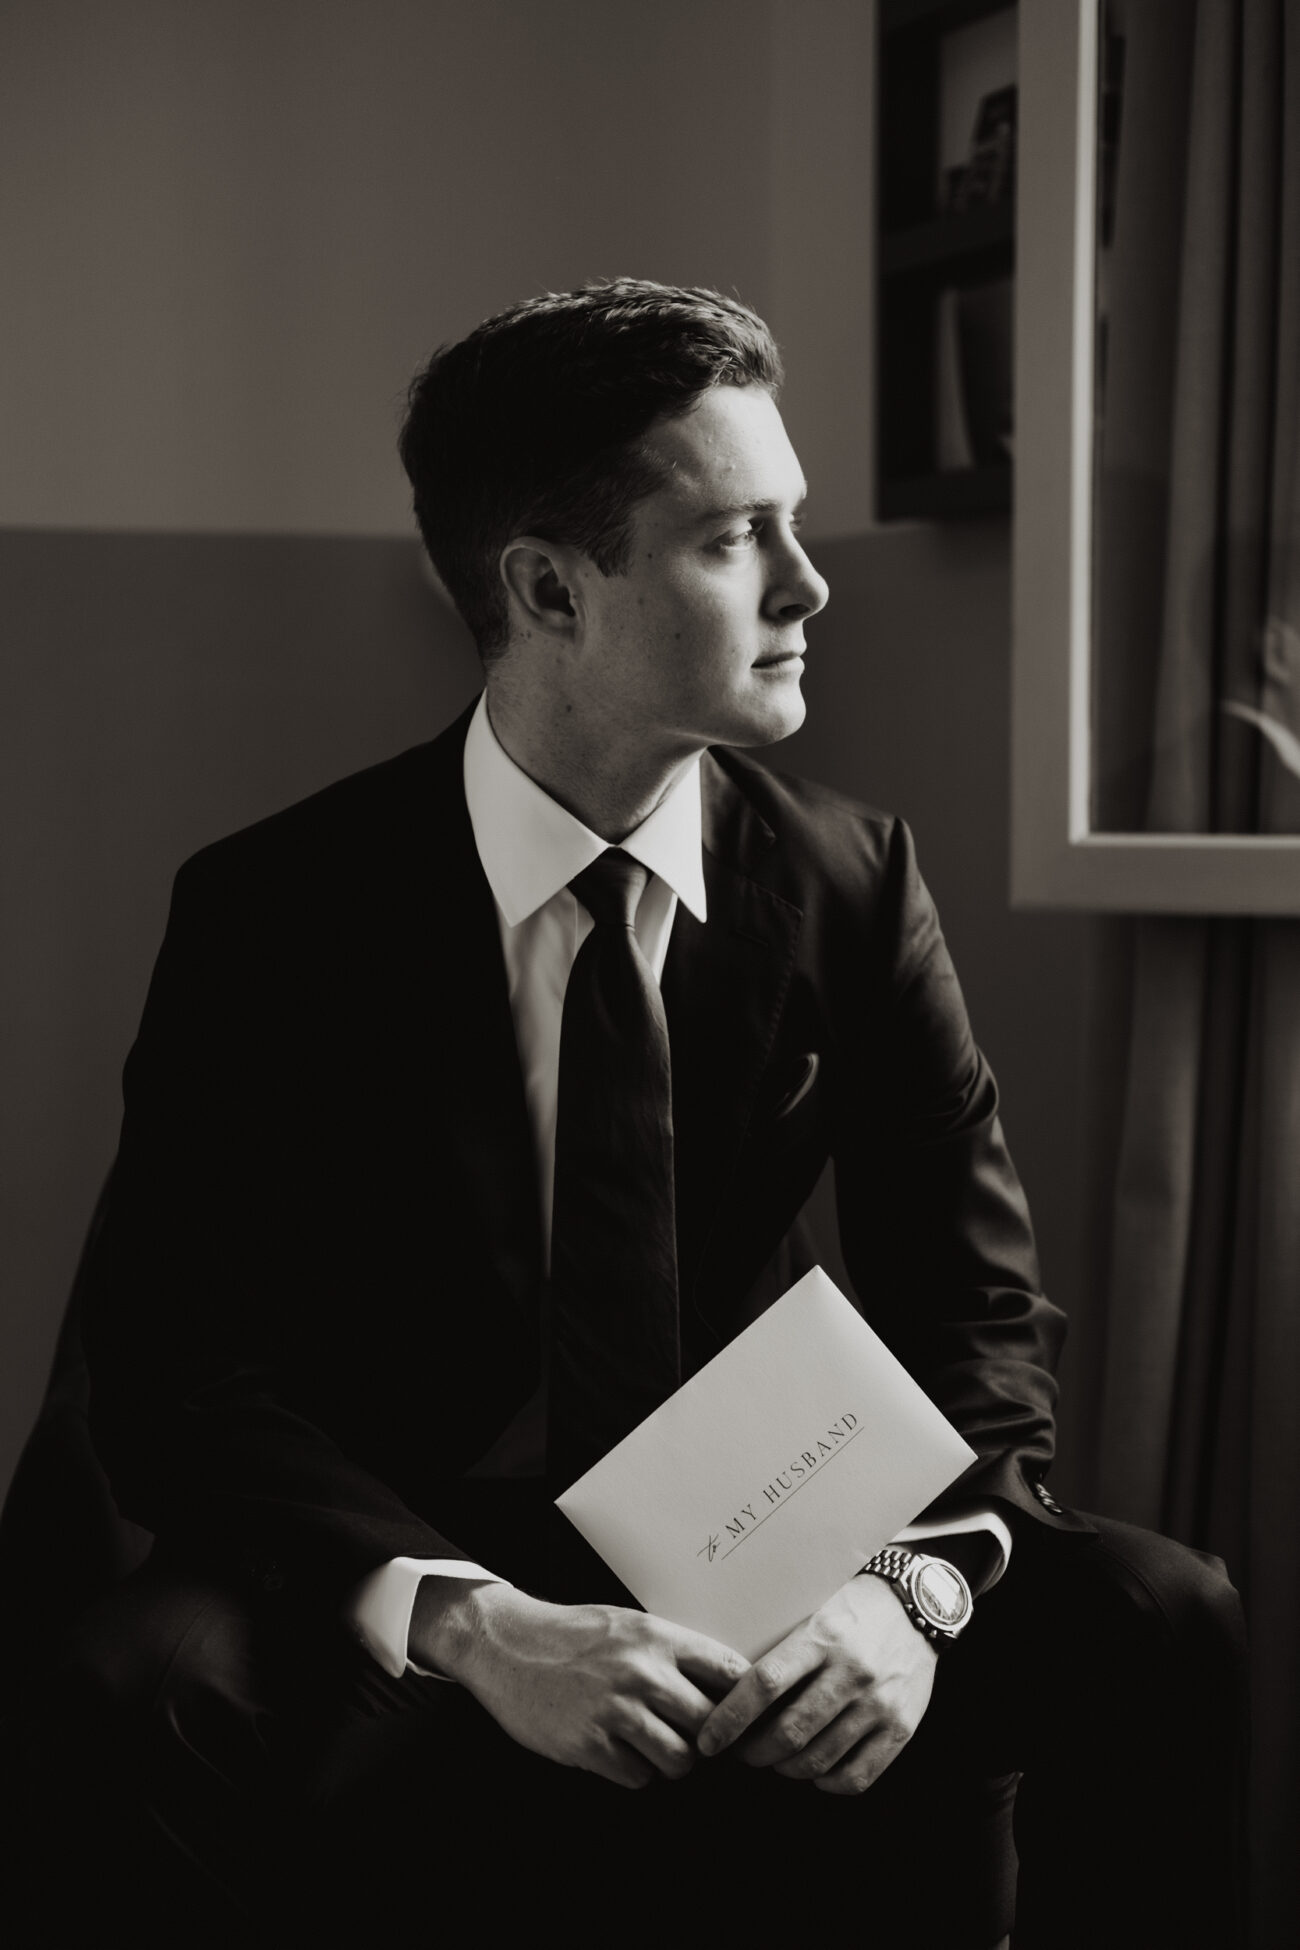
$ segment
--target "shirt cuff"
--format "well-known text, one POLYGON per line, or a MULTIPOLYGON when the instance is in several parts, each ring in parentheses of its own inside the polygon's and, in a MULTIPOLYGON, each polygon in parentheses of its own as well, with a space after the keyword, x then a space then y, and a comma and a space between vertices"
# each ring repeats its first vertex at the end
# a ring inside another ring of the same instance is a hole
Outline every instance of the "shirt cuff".
POLYGON ((500 1583, 508 1582, 473 1562, 461 1559, 431 1561, 399 1556, 367 1575, 349 1596, 344 1608, 344 1622, 351 1634, 388 1674, 398 1679, 408 1671, 446 1680, 449 1676, 416 1666, 407 1657, 410 1623, 417 1589, 422 1576, 433 1575, 500 1583))
POLYGON ((1005 1520, 998 1512, 987 1506, 974 1506, 967 1510, 955 1512, 944 1518, 919 1521, 900 1530, 891 1542, 904 1545, 933 1542, 946 1536, 984 1532, 992 1536, 999 1552, 998 1562, 984 1589, 989 1590, 1004 1574, 1012 1552, 1011 1531, 1005 1520))

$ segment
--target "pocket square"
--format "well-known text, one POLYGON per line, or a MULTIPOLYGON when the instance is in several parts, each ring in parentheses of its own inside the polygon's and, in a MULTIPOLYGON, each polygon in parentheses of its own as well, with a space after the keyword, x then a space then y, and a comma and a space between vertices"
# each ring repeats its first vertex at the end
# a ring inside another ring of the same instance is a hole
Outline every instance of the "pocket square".
POLYGON ((776 1105, 775 1116, 778 1120, 785 1118, 802 1102, 812 1088, 820 1066, 820 1057, 818 1052, 809 1052, 801 1060, 799 1069, 792 1086, 776 1105))

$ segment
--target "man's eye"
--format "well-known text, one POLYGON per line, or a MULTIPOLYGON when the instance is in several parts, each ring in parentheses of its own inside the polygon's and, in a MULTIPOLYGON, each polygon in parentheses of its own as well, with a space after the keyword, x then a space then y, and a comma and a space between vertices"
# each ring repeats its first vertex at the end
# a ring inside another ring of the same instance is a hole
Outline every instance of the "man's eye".
POLYGON ((730 549, 746 547, 757 539, 757 526, 751 522, 742 530, 733 531, 719 538, 719 546, 730 549))

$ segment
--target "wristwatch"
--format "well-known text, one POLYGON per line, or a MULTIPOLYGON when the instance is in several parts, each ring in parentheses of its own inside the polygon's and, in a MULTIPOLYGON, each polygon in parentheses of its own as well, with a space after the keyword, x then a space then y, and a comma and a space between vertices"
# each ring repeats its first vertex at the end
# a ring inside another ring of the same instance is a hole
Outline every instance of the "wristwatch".
POLYGON ((955 1641, 972 1617, 973 1599, 968 1585, 960 1570, 947 1561, 892 1545, 877 1552, 862 1569, 889 1581, 913 1625, 939 1650, 955 1641))

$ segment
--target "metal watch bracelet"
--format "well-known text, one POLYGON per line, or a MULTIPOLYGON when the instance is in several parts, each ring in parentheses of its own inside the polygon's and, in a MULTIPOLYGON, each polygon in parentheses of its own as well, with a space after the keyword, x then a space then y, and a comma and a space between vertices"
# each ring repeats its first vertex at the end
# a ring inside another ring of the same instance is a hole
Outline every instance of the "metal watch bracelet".
POLYGON ((970 1619, 973 1609, 973 1601, 967 1582, 959 1569, 946 1560, 933 1558, 900 1546, 889 1546, 877 1552, 863 1567, 864 1572, 879 1576, 891 1584, 910 1621, 939 1650, 953 1643, 970 1619), (939 1614, 942 1608, 934 1597, 928 1598, 934 1612, 927 1611, 916 1590, 918 1570, 922 1575, 932 1565, 940 1567, 945 1577, 954 1582, 958 1601, 951 1618, 945 1621, 939 1614))

